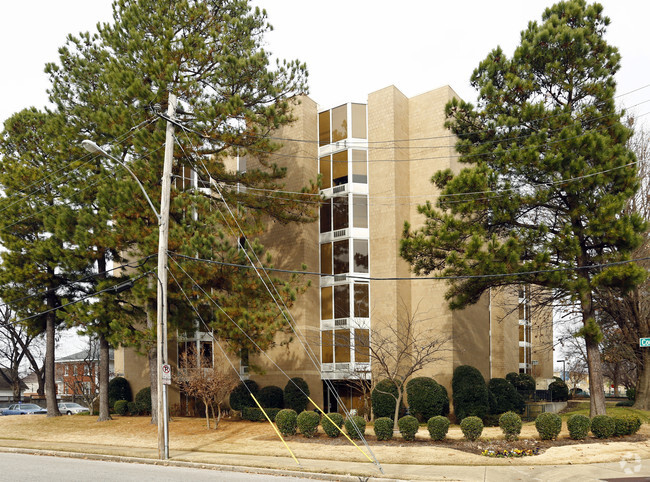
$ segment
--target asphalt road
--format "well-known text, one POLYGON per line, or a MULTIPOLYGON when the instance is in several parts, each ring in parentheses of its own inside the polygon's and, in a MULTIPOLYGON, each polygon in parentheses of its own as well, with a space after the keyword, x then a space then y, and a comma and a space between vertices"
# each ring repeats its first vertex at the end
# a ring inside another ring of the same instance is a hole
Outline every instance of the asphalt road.
POLYGON ((204 481, 253 482, 280 482, 309 481, 314 479, 307 479, 243 473, 218 471, 206 469, 200 469, 102 461, 22 454, 0 453, 0 481, 10 481, 27 480, 31 482, 47 481, 86 482, 90 480, 94 482, 115 481, 126 482, 130 481, 147 482, 187 481, 198 482, 204 481))

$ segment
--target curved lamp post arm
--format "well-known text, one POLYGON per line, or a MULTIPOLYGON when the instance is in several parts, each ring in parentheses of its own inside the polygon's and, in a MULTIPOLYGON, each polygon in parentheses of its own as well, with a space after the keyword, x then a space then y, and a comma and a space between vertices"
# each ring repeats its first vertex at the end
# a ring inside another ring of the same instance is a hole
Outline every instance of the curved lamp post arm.
POLYGON ((126 164, 110 154, 97 145, 96 143, 90 140, 82 140, 81 145, 89 152, 95 154, 99 154, 111 159, 126 169, 129 173, 135 180, 139 186, 160 224, 161 220, 161 216, 160 215, 155 208, 151 200, 144 187, 140 181, 134 173, 126 164))

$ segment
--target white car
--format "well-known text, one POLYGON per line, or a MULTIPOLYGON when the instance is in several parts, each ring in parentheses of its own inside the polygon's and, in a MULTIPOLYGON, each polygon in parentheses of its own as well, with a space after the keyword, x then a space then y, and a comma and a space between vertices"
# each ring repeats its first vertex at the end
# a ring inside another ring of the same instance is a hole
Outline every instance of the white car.
POLYGON ((65 414, 70 415, 82 413, 90 413, 89 409, 80 405, 76 403, 63 402, 58 404, 58 407, 61 414, 65 414))

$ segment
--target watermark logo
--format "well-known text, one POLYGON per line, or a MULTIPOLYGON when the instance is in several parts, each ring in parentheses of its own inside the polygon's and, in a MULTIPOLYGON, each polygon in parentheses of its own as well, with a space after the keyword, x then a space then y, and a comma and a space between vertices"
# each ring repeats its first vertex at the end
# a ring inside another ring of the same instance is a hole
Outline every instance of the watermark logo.
POLYGON ((628 475, 632 475, 640 472, 641 468, 641 459, 639 455, 635 453, 628 452, 623 455, 619 463, 620 466, 624 473, 628 475))

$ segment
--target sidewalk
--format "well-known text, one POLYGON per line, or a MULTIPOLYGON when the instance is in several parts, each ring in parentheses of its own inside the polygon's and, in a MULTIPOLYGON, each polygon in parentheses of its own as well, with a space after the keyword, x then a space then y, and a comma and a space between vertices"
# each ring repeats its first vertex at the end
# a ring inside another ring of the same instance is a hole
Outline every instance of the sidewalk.
POLYGON ((158 461, 156 450, 144 448, 124 448, 95 444, 68 443, 64 444, 52 443, 41 449, 32 449, 30 441, 2 439, 0 443, 0 452, 29 453, 43 455, 165 465, 185 466, 226 471, 251 472, 263 474, 308 477, 323 480, 357 481, 362 480, 426 480, 499 481, 516 480, 539 481, 557 481, 624 480, 628 482, 639 480, 650 480, 650 459, 641 459, 631 453, 618 462, 587 464, 563 465, 471 466, 382 464, 383 474, 371 463, 345 462, 331 460, 301 459, 299 467, 291 457, 279 457, 226 454, 211 452, 195 452, 171 451, 169 461, 158 461))

